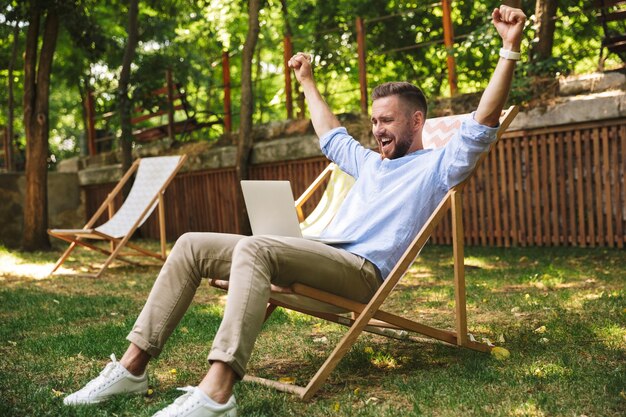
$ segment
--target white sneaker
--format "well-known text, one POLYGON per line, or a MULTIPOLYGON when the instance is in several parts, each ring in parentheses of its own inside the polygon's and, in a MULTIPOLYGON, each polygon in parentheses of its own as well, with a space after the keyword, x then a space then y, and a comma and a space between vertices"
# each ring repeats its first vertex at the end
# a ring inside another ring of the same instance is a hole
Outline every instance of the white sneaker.
POLYGON ((189 386, 177 389, 186 392, 167 407, 154 414, 153 417, 236 417, 237 415, 235 398, 233 394, 226 404, 210 404, 206 395, 199 388, 189 386))
POLYGON ((117 361, 113 353, 111 357, 112 362, 108 363, 98 376, 89 382, 80 390, 65 397, 63 401, 65 405, 95 404, 103 401, 114 395, 124 393, 144 393, 148 390, 147 372, 138 377, 133 375, 117 361))

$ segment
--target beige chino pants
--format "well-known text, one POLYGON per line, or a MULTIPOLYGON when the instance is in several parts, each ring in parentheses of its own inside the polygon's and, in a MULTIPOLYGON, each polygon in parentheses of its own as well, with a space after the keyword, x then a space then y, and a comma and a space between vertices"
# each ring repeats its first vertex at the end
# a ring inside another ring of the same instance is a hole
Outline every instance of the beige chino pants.
POLYGON ((270 284, 288 286, 297 282, 364 303, 372 297, 382 282, 375 266, 364 258, 334 247, 305 239, 273 236, 258 236, 248 237, 239 235, 208 233, 187 233, 179 238, 157 278, 146 303, 127 339, 154 357, 159 355, 165 343, 189 307, 202 278, 216 278, 230 281, 224 316, 215 338, 208 357, 209 361, 221 361, 229 364, 239 376, 243 377, 256 339, 261 330, 270 293, 270 284))

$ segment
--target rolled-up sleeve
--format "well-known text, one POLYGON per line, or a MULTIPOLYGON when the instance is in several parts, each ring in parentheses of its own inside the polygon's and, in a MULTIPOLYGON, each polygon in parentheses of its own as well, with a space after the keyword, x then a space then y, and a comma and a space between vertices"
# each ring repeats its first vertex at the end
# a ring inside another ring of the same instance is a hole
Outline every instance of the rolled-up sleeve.
POLYGON ((448 189, 462 182, 470 173, 475 166, 481 154, 488 150, 490 145, 496 140, 499 126, 493 127, 482 125, 474 120, 474 112, 471 116, 466 118, 463 122, 458 132, 445 146, 443 150, 441 168, 441 183, 448 189))
POLYGON ((360 168, 368 156, 372 151, 366 149, 357 141, 349 135, 344 127, 338 127, 328 132, 320 138, 320 148, 326 157, 338 165, 340 169, 357 179, 359 174, 360 168))

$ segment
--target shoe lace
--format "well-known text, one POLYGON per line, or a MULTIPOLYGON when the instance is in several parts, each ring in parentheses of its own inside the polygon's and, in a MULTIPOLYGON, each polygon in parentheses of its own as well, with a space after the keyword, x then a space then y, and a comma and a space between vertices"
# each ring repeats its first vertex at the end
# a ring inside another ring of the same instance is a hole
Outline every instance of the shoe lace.
POLYGON ((186 392, 175 400, 175 401, 165 408, 159 411, 154 417, 161 417, 176 416, 176 414, 182 410, 184 404, 189 398, 193 393, 196 387, 189 386, 176 388, 177 390, 186 392))
POLYGON ((116 369, 118 361, 116 359, 115 354, 111 354, 110 359, 111 357, 111 362, 107 364, 97 377, 90 381, 84 388, 88 393, 92 393, 98 390, 102 385, 104 383, 110 378, 112 372, 116 369))

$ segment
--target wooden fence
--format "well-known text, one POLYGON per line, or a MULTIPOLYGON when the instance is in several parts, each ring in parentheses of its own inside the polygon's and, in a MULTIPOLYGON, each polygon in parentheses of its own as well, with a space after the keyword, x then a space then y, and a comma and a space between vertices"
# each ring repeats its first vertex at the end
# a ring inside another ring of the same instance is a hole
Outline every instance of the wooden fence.
MULTIPOLYGON (((465 239, 467 244, 498 246, 598 246, 623 247, 626 215, 626 191, 624 187, 624 176, 626 169, 626 120, 613 120, 602 122, 506 133, 467 186, 464 193, 464 213, 465 239)), ((451 243, 450 233, 451 223, 447 218, 432 239, 437 243, 451 243)))
MULTIPOLYGON (((623 248, 626 237, 626 186, 624 182, 626 170, 626 120, 620 119, 533 130, 507 132, 468 184, 464 193, 464 215, 465 241, 467 245, 511 246, 603 246, 623 248)), ((234 169, 179 174, 166 193, 167 235, 172 240, 187 231, 204 231, 237 232, 238 228, 235 204, 235 178, 234 169)), ((251 177, 255 179, 288 179, 292 181, 295 196, 299 195, 326 165, 324 157, 311 159, 256 166, 252 168, 251 177)), ((93 213, 114 184, 85 187, 88 213, 93 213)), ((451 222, 447 218, 437 229, 431 241, 437 244, 451 244, 451 222)), ((154 214, 141 229, 144 236, 155 237, 159 235, 154 214)))

